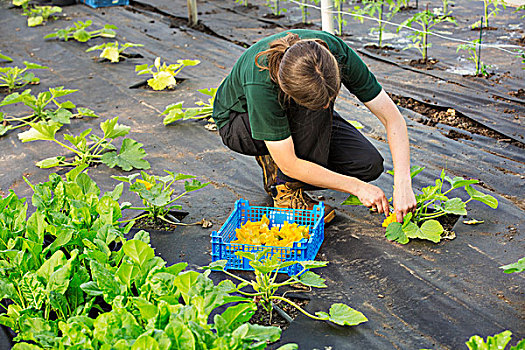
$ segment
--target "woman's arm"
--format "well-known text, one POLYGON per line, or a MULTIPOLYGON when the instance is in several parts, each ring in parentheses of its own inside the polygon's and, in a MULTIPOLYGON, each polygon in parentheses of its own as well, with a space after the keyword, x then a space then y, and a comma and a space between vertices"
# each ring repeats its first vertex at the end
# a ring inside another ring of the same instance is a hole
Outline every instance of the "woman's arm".
POLYGON ((396 106, 383 89, 375 98, 364 104, 382 123, 386 127, 388 141, 393 160, 394 170, 394 190, 393 203, 398 222, 402 222, 404 216, 415 209, 416 205, 415 197, 412 188, 410 173, 410 156, 409 143, 406 124, 403 117, 396 106))
POLYGON ((354 177, 347 176, 334 172, 314 163, 301 159, 297 158, 294 149, 293 139, 289 136, 287 139, 279 141, 264 141, 273 159, 284 174, 300 181, 316 186, 340 191, 356 195, 366 207, 376 207, 379 213, 389 214, 389 206, 388 201, 383 191, 378 187, 362 181, 354 177))

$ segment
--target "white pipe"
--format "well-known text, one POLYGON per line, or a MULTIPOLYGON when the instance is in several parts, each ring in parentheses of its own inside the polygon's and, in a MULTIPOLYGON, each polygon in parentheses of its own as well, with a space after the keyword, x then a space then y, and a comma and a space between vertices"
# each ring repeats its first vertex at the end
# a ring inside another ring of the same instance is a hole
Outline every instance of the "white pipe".
POLYGON ((332 12, 334 8, 333 0, 321 0, 321 14, 322 26, 322 30, 332 34, 334 34, 334 21, 332 12))

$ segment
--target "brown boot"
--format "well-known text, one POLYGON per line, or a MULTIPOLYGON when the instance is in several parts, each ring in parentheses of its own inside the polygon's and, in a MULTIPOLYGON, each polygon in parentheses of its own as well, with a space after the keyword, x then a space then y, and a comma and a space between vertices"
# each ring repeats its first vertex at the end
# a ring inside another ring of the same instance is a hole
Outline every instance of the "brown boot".
MULTIPOLYGON (((272 186, 272 195, 274 202, 274 207, 280 208, 301 209, 313 210, 314 205, 320 203, 304 192, 301 183, 292 183, 288 182, 284 184, 272 186)), ((324 222, 326 224, 332 221, 335 216, 335 209, 331 206, 325 203, 324 222)))
POLYGON ((263 175, 263 185, 265 190, 270 196, 272 195, 271 190, 272 185, 276 183, 277 172, 278 168, 276 164, 270 155, 264 155, 262 156, 256 156, 255 158, 257 162, 262 169, 263 175))

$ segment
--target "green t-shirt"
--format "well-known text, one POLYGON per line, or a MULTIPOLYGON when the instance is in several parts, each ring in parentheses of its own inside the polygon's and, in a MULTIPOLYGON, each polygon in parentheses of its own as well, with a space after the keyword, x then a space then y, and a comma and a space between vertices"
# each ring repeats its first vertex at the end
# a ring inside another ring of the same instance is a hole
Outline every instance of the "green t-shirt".
POLYGON ((288 32, 297 33, 301 39, 317 38, 325 41, 338 63, 341 71, 341 79, 344 86, 362 102, 368 102, 377 96, 381 91, 381 87, 374 76, 356 53, 343 41, 339 38, 326 32, 313 30, 295 29, 270 36, 259 41, 246 50, 234 65, 230 73, 221 84, 217 91, 213 108, 213 117, 218 127, 221 128, 228 123, 230 111, 235 111, 240 113, 247 112, 248 114, 253 138, 258 140, 277 141, 285 139, 291 135, 287 117, 283 105, 279 102, 280 88, 271 79, 268 70, 262 70, 255 65, 255 56, 260 52, 268 49, 271 42, 280 37, 286 36, 288 32))

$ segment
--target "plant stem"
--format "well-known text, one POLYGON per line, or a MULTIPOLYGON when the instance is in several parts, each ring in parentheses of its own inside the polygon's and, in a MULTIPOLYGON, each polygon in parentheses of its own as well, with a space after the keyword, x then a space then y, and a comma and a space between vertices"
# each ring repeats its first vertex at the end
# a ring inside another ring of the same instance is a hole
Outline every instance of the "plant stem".
POLYGON ((119 221, 119 223, 125 223, 138 220, 144 217, 149 216, 149 213, 145 213, 147 214, 144 214, 135 218, 134 218, 127 220, 119 221))
POLYGON ((63 143, 59 141, 56 138, 52 141, 54 141, 61 146, 73 152, 82 158, 86 157, 85 156, 85 154, 84 154, 79 151, 74 149, 75 148, 70 147, 63 143))
POLYGON ((270 299, 277 300, 281 300, 295 307, 296 308, 305 315, 311 318, 316 320, 325 321, 326 319, 318 317, 309 313, 302 308, 298 305, 290 300, 277 296, 271 296, 270 299))
POLYGON ((476 69, 476 75, 479 74, 479 69, 481 65, 481 46, 482 40, 483 22, 483 18, 482 16, 480 23, 480 34, 478 46, 479 48, 477 56, 476 69))
POLYGON ((235 278, 240 281, 243 282, 247 283, 249 285, 253 285, 252 283, 246 280, 241 277, 235 275, 224 269, 223 270, 219 270, 225 273, 231 277, 235 278))
POLYGON ((421 219, 421 221, 426 220, 428 220, 436 218, 442 216, 446 214, 445 212, 441 212, 434 214, 430 214, 421 219))

